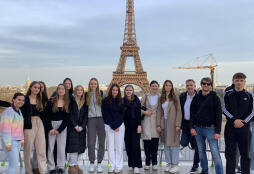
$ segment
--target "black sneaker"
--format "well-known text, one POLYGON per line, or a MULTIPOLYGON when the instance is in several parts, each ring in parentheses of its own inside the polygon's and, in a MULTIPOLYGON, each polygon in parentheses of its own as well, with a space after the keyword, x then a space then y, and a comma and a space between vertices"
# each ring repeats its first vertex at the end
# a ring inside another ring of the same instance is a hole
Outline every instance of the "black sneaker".
POLYGON ((64 170, 60 168, 59 170, 58 168, 58 174, 64 174, 64 170))
POLYGON ((198 174, 209 174, 203 171, 200 173, 198 174))
POLYGON ((198 172, 198 168, 196 167, 192 167, 190 171, 191 174, 197 173, 198 172))
POLYGON ((239 167, 238 166, 236 174, 237 173, 241 173, 241 167, 239 167))
POLYGON ((57 174, 57 171, 55 170, 50 170, 50 174, 57 174))

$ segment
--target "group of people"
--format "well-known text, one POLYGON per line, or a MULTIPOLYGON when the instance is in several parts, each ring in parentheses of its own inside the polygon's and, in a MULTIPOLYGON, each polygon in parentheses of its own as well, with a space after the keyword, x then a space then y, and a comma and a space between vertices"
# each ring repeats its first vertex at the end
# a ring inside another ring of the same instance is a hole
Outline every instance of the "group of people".
POLYGON ((186 91, 178 97, 174 90, 173 82, 166 79, 159 94, 159 83, 155 80, 150 82, 150 91, 140 99, 136 96, 132 85, 126 85, 122 96, 119 84, 112 84, 109 88, 107 95, 100 88, 97 78, 90 78, 87 93, 80 84, 74 88, 70 78, 66 78, 63 83, 58 85, 56 90, 48 100, 45 82, 32 82, 26 94, 18 93, 14 94, 11 104, 1 101, 1 106, 7 107, 2 114, 0 121, 0 130, 2 137, 2 146, 5 150, 9 161, 8 174, 13 174, 17 168, 20 148, 24 147, 25 174, 45 174, 48 169, 50 174, 64 173, 66 158, 67 153, 69 165, 68 174, 82 174, 83 170, 78 165, 79 155, 85 152, 86 147, 88 147, 88 155, 90 163, 89 172, 103 172, 102 161, 104 157, 105 145, 105 140, 107 141, 108 159, 108 173, 120 173, 123 168, 123 158, 124 144, 127 153, 129 170, 135 173, 139 173, 142 166, 140 140, 142 138, 145 155, 145 170, 157 170, 157 157, 159 141, 164 145, 165 159, 166 165, 163 171, 173 173, 179 172, 179 156, 180 146, 185 147, 189 145, 195 150, 193 164, 190 173, 198 173, 199 161, 201 165, 201 174, 208 174, 208 163, 206 153, 206 139, 209 145, 215 166, 216 174, 223 174, 223 167, 218 143, 221 133, 222 111, 227 119, 224 135, 225 141, 226 174, 235 174, 236 160, 236 152, 239 148, 242 174, 249 174, 251 166, 254 171, 254 149, 250 148, 251 141, 254 141, 251 137, 250 124, 254 116, 254 108, 253 95, 244 89, 246 77, 243 73, 236 73, 233 77, 233 85, 225 90, 225 94, 221 103, 220 99, 212 89, 212 80, 206 77, 200 80, 201 89, 196 91, 195 81, 191 79, 186 80, 186 91), (98 145, 97 155, 95 155, 96 140, 98 145), (250 158, 250 150, 253 159, 250 158))

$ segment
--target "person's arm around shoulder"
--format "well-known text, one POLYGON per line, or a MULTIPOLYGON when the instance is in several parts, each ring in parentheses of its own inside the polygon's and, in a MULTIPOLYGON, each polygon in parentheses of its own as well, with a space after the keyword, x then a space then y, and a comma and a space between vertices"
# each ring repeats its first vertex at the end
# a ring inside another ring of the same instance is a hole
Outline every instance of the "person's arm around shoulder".
MULTIPOLYGON (((141 99, 141 106, 145 106, 147 102, 148 98, 148 94, 145 94, 141 99)), ((143 114, 147 116, 151 116, 152 115, 152 111, 148 110, 143 110, 141 107, 141 114, 143 114)))
POLYGON ((11 105, 12 104, 6 101, 0 100, 0 107, 10 107, 11 105))

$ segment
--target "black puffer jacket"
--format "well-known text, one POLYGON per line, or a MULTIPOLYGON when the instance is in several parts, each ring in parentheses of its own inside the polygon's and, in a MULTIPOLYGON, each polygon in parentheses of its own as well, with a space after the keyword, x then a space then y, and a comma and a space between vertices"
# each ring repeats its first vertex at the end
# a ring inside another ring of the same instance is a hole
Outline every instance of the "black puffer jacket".
POLYGON ((216 126, 215 127, 215 132, 219 134, 220 134, 221 129, 222 115, 221 103, 219 98, 214 91, 211 91, 208 95, 204 96, 202 95, 202 91, 200 90, 195 96, 191 104, 190 115, 190 124, 192 129, 196 126, 201 126, 208 127, 212 125, 216 126))
POLYGON ((85 103, 80 109, 78 109, 78 106, 75 100, 71 100, 70 107, 70 120, 67 127, 67 133, 66 152, 69 153, 73 153, 77 152, 80 154, 85 152, 86 146, 86 127, 88 120, 88 109, 85 103), (75 128, 77 126, 83 127, 81 132, 77 132, 75 128))

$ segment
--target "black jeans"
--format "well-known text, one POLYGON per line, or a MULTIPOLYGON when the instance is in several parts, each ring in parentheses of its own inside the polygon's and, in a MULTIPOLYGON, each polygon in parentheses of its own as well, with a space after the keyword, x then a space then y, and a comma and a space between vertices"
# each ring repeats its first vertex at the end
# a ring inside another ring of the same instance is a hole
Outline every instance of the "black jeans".
POLYGON ((198 168, 199 166, 200 159, 199 156, 198 148, 195 137, 191 135, 190 131, 190 127, 188 122, 183 122, 182 125, 182 132, 181 139, 180 143, 182 147, 186 147, 190 143, 192 148, 194 149, 194 156, 193 163, 193 167, 198 168))
POLYGON ((224 136, 225 140, 225 147, 226 167, 226 174, 235 174, 236 148, 237 144, 240 152, 241 160, 240 158, 241 170, 242 174, 250 174, 250 140, 251 134, 249 125, 245 125, 241 128, 235 128, 232 122, 227 121, 225 128, 224 136))
POLYGON ((150 140, 143 140, 144 145, 144 149, 146 157, 146 162, 144 163, 149 166, 152 160, 152 165, 157 165, 157 156, 158 148, 159 138, 153 138, 150 140))

